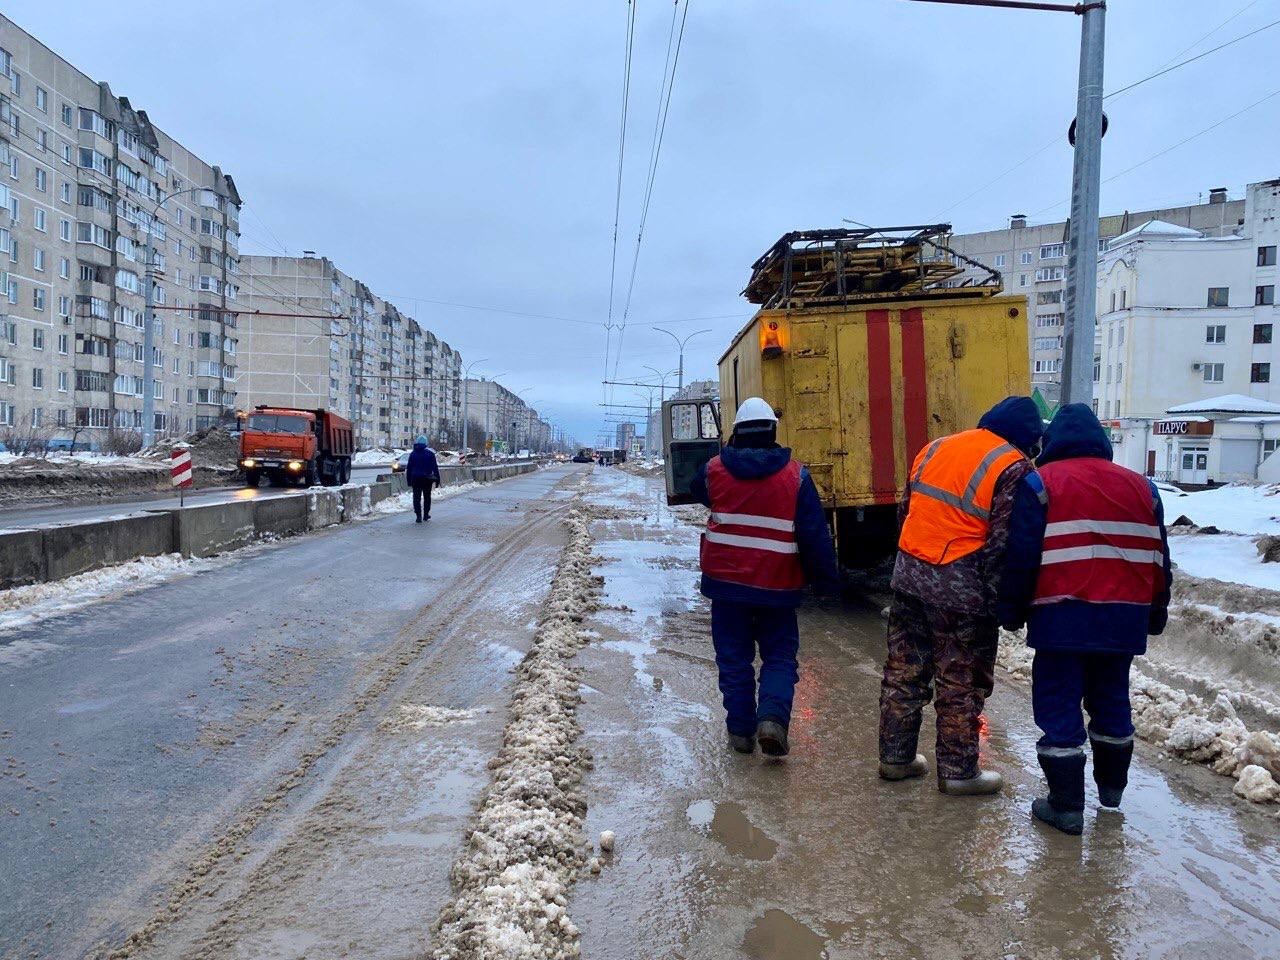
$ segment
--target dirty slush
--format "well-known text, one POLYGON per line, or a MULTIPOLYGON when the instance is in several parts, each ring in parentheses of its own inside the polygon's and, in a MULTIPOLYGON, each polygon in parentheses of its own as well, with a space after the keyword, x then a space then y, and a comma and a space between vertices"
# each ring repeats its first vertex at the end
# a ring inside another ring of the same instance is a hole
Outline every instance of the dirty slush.
POLYGON ((558 565, 547 602, 530 650, 516 670, 516 681, 501 749, 489 764, 494 777, 481 802, 469 837, 451 872, 455 898, 446 904, 434 926, 433 960, 467 960, 497 956, 535 960, 557 960, 579 956, 579 931, 567 914, 568 893, 586 863, 583 823, 586 807, 583 778, 592 765, 588 750, 579 744, 582 731, 576 716, 582 671, 573 664, 578 650, 588 641, 582 621, 595 608, 603 580, 592 573, 593 558, 587 517, 580 508, 567 515, 569 539, 558 565))

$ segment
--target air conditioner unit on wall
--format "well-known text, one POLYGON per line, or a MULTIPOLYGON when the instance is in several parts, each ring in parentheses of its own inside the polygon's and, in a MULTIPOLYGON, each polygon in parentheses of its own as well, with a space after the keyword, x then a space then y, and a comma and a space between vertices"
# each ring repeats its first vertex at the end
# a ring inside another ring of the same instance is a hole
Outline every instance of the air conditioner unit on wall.
POLYGON ((1195 371, 1200 371, 1203 367, 1203 363, 1199 362, 1192 363, 1192 369, 1195 371))

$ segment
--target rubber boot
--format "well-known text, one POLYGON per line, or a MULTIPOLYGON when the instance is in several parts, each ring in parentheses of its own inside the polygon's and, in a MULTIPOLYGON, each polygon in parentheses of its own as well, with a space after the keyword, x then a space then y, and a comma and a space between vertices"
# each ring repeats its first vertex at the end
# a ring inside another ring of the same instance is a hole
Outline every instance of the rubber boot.
POLYGON ((753 736, 746 736, 729 733, 727 736, 729 746, 735 751, 742 754, 753 754, 755 747, 755 742, 753 736))
POLYGON ((761 750, 764 754, 771 756, 786 756, 789 752, 789 746, 786 727, 778 721, 770 719, 764 719, 759 722, 756 733, 756 738, 759 742, 761 750))
POLYGON ((993 771, 979 771, 977 775, 971 778, 963 779, 951 779, 939 777, 939 791, 945 795, 954 796, 975 796, 995 794, 1001 790, 1003 785, 1003 779, 1000 773, 993 771))
POLYGON ((1064 755, 1047 755, 1039 752, 1038 758, 1045 775, 1049 790, 1047 797, 1036 799, 1031 806, 1033 817, 1067 834, 1078 836, 1083 832, 1084 784, 1085 755, 1082 749, 1078 752, 1064 755))
POLYGON ((880 762, 878 770, 880 778, 889 781, 898 781, 925 776, 928 771, 927 759, 921 754, 917 754, 913 760, 906 763, 897 764, 893 763, 880 762))
POLYGON ((1118 738, 1106 738, 1090 733, 1090 740, 1093 756, 1093 775, 1098 788, 1099 800, 1103 807, 1114 809, 1119 808, 1124 790, 1127 785, 1127 776, 1134 749, 1132 736, 1120 742, 1116 742, 1118 738))

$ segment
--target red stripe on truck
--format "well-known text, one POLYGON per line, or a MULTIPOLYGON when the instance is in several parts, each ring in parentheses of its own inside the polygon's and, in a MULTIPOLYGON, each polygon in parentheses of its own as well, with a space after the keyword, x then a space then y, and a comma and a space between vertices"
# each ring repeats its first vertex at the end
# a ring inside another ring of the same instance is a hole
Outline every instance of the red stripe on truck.
POLYGON ((872 486, 875 502, 881 504, 894 503, 897 498, 897 492, 894 444, 891 359, 889 314, 887 310, 867 311, 867 358, 868 408, 870 433, 872 486))
POLYGON ((910 466, 919 452, 928 443, 927 402, 927 381, 922 308, 910 308, 901 312, 903 403, 905 438, 905 463, 910 466))

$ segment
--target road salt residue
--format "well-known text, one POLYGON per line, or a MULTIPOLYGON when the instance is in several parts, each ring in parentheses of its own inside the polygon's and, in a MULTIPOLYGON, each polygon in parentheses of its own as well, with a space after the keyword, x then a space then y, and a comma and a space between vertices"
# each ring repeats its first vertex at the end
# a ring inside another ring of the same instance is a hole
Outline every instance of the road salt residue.
POLYGON ((586 805, 583 778, 590 765, 589 753, 578 744, 582 731, 576 717, 581 677, 573 659, 588 639, 581 620, 595 608, 602 580, 591 572, 593 560, 587 518, 577 508, 568 514, 569 540, 558 565, 545 610, 528 654, 516 670, 516 682, 502 748, 489 764, 495 775, 482 800, 469 838, 451 873, 455 896, 443 909, 434 927, 433 960, 517 960, 562 960, 579 956, 579 932, 566 913, 568 892, 586 862, 583 826, 586 805))

